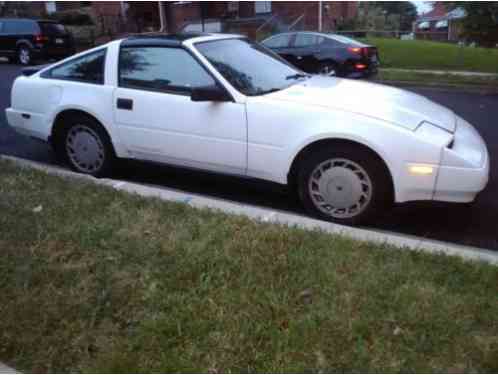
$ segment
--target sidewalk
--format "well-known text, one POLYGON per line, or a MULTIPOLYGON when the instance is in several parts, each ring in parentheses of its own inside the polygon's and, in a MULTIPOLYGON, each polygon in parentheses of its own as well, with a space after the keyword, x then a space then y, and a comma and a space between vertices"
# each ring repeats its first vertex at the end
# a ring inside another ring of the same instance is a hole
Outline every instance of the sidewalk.
POLYGON ((8 374, 15 373, 17 372, 13 369, 5 365, 0 362, 0 374, 8 374))
POLYGON ((440 75, 453 75, 467 77, 498 77, 498 74, 494 73, 479 72, 465 71, 437 70, 415 69, 388 68, 379 68, 382 70, 388 72, 397 72, 416 73, 420 73, 440 75))

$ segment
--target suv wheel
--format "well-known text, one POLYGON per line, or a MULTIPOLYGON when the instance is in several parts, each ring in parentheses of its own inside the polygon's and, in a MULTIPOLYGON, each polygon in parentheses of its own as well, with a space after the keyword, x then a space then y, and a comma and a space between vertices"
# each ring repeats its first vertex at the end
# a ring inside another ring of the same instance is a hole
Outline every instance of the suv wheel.
POLYGON ((22 65, 29 65, 31 62, 32 57, 31 55, 31 51, 29 47, 23 45, 18 48, 18 52, 17 56, 18 62, 22 65))

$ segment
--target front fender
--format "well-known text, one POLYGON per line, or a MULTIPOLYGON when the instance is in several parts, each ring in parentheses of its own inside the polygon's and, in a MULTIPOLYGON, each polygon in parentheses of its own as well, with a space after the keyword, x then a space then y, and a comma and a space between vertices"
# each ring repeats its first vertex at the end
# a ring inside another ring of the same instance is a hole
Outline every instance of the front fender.
MULTIPOLYGON (((295 159, 301 150, 319 140, 334 140, 341 139, 360 143, 373 151, 384 161, 392 176, 395 190, 396 201, 410 200, 415 194, 406 194, 407 187, 414 182, 416 186, 420 180, 413 181, 412 177, 407 175, 407 164, 412 163, 439 165, 441 157, 441 147, 424 139, 415 132, 398 125, 375 118, 355 113, 316 106, 294 105, 290 102, 260 98, 250 98, 247 109, 249 125, 248 144, 248 174, 286 184, 288 174, 295 159)), ((419 195, 420 199, 431 199, 432 189, 436 177, 422 181, 424 194, 419 195), (431 195, 423 195, 429 190, 431 195)))

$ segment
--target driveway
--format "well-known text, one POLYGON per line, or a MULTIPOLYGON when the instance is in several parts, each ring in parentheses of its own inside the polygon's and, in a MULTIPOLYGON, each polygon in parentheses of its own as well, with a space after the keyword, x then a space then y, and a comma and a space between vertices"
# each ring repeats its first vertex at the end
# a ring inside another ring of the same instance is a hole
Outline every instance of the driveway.
MULTIPOLYGON (((473 205, 412 203, 400 205, 388 212, 370 228, 379 231, 386 230, 468 245, 498 250, 498 157, 498 96, 439 91, 424 89, 412 90, 450 108, 475 126, 487 143, 491 158, 491 178, 488 186, 473 205)), ((158 186, 168 187, 245 203, 299 213, 304 213, 296 199, 289 196, 281 186, 258 181, 251 181, 235 178, 153 165, 149 163, 126 161, 116 173, 116 178, 158 186)), ((13 81, 20 71, 19 67, 0 62, 0 153, 51 163, 55 162, 54 156, 48 146, 17 134, 6 125, 4 110, 10 104, 10 89, 13 81)))

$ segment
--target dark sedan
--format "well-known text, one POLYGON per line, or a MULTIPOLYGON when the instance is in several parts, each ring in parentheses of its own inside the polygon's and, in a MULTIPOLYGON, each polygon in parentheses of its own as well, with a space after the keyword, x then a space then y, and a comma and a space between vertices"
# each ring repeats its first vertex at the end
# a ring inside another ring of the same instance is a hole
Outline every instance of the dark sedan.
POLYGON ((292 64, 304 71, 309 73, 332 74, 342 77, 355 78, 367 77, 376 74, 379 63, 379 58, 377 48, 344 36, 333 34, 328 34, 312 32, 290 32, 272 36, 264 40, 262 44, 275 52, 292 64))

